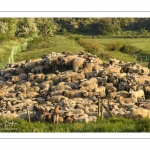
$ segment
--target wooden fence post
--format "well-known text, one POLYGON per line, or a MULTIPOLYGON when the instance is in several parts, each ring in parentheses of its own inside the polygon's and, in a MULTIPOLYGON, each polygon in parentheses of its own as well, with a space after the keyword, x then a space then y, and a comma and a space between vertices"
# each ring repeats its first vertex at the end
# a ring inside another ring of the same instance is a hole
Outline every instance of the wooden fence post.
POLYGON ((101 118, 103 121, 103 99, 101 99, 101 118))
POLYGON ((100 117, 100 96, 98 99, 98 117, 100 117))
POLYGON ((27 104, 27 110, 28 120, 30 123, 30 113, 28 105, 27 104))

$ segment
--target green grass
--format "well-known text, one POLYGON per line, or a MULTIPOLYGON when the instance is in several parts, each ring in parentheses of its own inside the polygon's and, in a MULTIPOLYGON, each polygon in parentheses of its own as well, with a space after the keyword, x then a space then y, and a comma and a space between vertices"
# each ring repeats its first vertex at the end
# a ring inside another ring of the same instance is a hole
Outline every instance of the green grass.
POLYGON ((119 41, 121 43, 130 43, 134 46, 136 46, 140 49, 138 50, 143 50, 141 51, 146 52, 150 54, 150 43, 149 45, 150 41, 150 38, 104 38, 92 37, 94 38, 90 37, 92 38, 86 38, 84 39, 92 42, 93 42, 93 41, 100 44, 101 48, 104 49, 105 49, 105 46, 110 43, 116 43, 114 42, 119 41))
POLYGON ((52 52, 60 52, 65 51, 72 52, 72 54, 76 53, 82 50, 84 50, 85 49, 75 42, 72 40, 67 38, 67 37, 60 35, 55 35, 55 37, 50 37, 44 38, 38 37, 34 39, 30 46, 27 50, 27 51, 19 53, 20 54, 15 55, 14 59, 15 59, 16 62, 24 60, 33 59, 39 58, 40 57, 44 54, 48 54, 52 52))
MULTIPOLYGON (((134 56, 121 53, 120 51, 112 51, 110 52, 106 51, 106 49, 107 45, 111 43, 115 43, 118 42, 123 44, 128 43, 132 45, 132 46, 136 46, 139 50, 142 50, 142 53, 150 54, 150 38, 113 38, 101 37, 97 37, 95 36, 91 37, 87 36, 89 37, 84 36, 83 38, 85 42, 94 43, 97 45, 98 43, 102 53, 107 53, 110 57, 115 58, 121 60, 125 62, 129 61, 132 62, 137 62, 136 60, 134 56)), ((143 63, 138 62, 139 63, 144 66, 147 66, 148 63, 147 62, 143 63)), ((103 61, 107 61, 106 59, 102 59, 103 61)))
POLYGON ((5 66, 8 62, 9 57, 11 53, 12 48, 15 46, 17 46, 23 44, 25 42, 26 42, 27 39, 22 38, 18 38, 14 37, 15 38, 9 38, 5 40, 0 43, 0 68, 4 68, 5 66))
MULTIPOLYGON (((41 57, 44 53, 48 54, 53 51, 57 52, 68 51, 72 52, 72 54, 86 49, 82 46, 84 45, 81 46, 76 42, 72 39, 67 38, 67 36, 60 35, 56 35, 53 37, 37 37, 30 43, 28 48, 25 51, 15 55, 14 58, 15 62, 18 62, 23 60, 34 59, 41 57)), ((150 38, 111 38, 92 36, 94 37, 79 36, 81 37, 85 40, 84 41, 95 44, 96 44, 97 47, 99 44, 99 48, 102 53, 108 53, 110 57, 115 58, 121 60, 125 62, 129 61, 132 62, 136 62, 135 58, 133 56, 121 53, 120 51, 111 52, 105 51, 107 44, 118 42, 117 41, 121 43, 129 43, 134 46, 135 46, 144 53, 150 54, 150 38)), ((12 50, 13 46, 17 46, 21 44, 26 41, 26 39, 20 38, 13 38, 15 39, 8 40, 1 43, 0 48, 0 68, 4 67, 8 62, 8 59, 12 50)), ((140 64, 147 67, 147 62, 143 63, 140 64)), ((105 62, 109 59, 101 58, 105 62)))
MULTIPOLYGON (((37 132, 75 132, 75 133, 80 132, 111 132, 109 133, 116 132, 150 132, 150 119, 139 119, 135 120, 123 118, 119 117, 120 118, 115 117, 117 118, 111 118, 102 120, 98 119, 97 122, 83 123, 71 123, 73 124, 67 123, 59 123, 58 125, 54 125, 51 123, 41 122, 43 123, 35 122, 31 122, 29 123, 28 121, 21 119, 14 119, 13 122, 16 123, 14 126, 8 126, 6 125, 4 126, 5 119, 0 118, 0 132, 26 132, 30 133, 37 132)), ((11 120, 7 120, 7 122, 11 122, 11 120)))

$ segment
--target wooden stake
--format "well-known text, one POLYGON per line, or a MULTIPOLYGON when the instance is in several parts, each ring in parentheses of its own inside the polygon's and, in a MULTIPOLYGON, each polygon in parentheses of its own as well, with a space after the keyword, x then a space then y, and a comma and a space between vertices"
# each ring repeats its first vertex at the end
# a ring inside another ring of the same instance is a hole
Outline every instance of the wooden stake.
POLYGON ((98 100, 98 117, 100 117, 100 97, 98 100))
POLYGON ((101 118, 103 121, 103 107, 102 102, 103 104, 103 98, 101 101, 101 118))
POLYGON ((109 110, 106 105, 102 102, 102 104, 106 110, 107 110, 111 117, 112 116, 113 118, 113 115, 109 110))
POLYGON ((30 123, 30 113, 28 105, 27 104, 27 110, 28 120, 30 123))

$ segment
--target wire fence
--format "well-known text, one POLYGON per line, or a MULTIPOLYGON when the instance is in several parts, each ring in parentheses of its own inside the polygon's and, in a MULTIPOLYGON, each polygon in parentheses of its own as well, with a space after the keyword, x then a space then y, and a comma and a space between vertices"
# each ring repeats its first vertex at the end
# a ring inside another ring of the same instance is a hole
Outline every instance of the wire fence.
POLYGON ((140 55, 136 55, 134 56, 136 60, 137 61, 143 63, 141 62, 146 62, 150 61, 150 55, 148 54, 138 54, 140 55))
POLYGON ((14 55, 15 55, 25 50, 26 50, 26 49, 30 40, 31 42, 33 39, 34 38, 30 38, 29 41, 27 41, 24 43, 18 46, 14 46, 11 51, 11 53, 8 60, 8 63, 12 63, 16 60, 14 60, 14 55))

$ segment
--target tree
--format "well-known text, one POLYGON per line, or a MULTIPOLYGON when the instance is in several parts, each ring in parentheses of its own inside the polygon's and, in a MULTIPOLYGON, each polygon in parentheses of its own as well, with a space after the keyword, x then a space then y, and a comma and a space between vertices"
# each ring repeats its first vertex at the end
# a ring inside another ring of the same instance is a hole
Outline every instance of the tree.
POLYGON ((16 36, 21 37, 25 37, 32 36, 36 33, 38 32, 37 25, 36 27, 35 19, 33 18, 19 18, 17 24, 17 28, 15 34, 16 36))
POLYGON ((37 18, 35 19, 38 30, 39 31, 38 34, 42 36, 53 36, 56 31, 58 30, 58 26, 54 21, 52 18, 37 18))
POLYGON ((108 35, 113 34, 114 30, 113 27, 112 20, 108 18, 101 18, 103 19, 99 19, 96 23, 95 21, 92 25, 93 27, 93 31, 96 33, 94 34, 101 35, 108 35))

